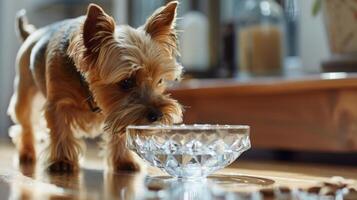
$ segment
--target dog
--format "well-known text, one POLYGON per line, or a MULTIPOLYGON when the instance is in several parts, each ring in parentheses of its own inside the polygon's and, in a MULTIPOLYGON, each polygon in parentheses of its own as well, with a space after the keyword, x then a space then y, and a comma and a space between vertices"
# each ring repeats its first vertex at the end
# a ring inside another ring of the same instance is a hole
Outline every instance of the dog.
POLYGON ((20 163, 35 163, 38 157, 35 147, 35 131, 33 113, 37 112, 33 106, 35 96, 39 94, 43 97, 44 101, 41 111, 45 120, 48 130, 48 146, 42 153, 45 166, 50 172, 73 172, 79 169, 79 159, 83 153, 83 145, 82 136, 93 137, 101 134, 104 142, 103 147, 109 168, 115 171, 127 170, 132 171, 137 171, 141 169, 141 165, 130 150, 125 147, 125 130, 128 125, 171 124, 181 122, 183 109, 181 105, 169 95, 165 91, 169 82, 181 80, 182 66, 175 60, 178 55, 177 35, 175 27, 178 1, 171 1, 154 12, 141 27, 135 28, 125 25, 116 25, 114 19, 110 16, 99 6, 95 4, 89 5, 85 16, 62 21, 37 29, 27 21, 24 13, 18 15, 17 21, 18 33, 24 42, 17 53, 17 74, 15 80, 15 91, 11 99, 8 111, 15 124, 10 130, 10 134, 13 138, 18 150, 20 163), (20 132, 14 134, 15 129, 20 132))

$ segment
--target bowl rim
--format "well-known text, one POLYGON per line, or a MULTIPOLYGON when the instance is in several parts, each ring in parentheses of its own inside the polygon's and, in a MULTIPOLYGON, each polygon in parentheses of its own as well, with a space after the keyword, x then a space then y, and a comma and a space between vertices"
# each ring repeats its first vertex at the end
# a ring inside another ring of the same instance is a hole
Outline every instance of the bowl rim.
POLYGON ((126 131, 133 130, 229 130, 242 129, 246 129, 247 131, 251 130, 249 125, 230 125, 210 124, 177 124, 175 125, 131 125, 127 126, 126 131))

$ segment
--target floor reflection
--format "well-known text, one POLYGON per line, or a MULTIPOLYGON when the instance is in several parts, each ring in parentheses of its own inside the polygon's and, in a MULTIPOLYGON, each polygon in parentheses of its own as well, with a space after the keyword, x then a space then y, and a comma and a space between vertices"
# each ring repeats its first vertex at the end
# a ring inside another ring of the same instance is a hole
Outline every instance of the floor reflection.
POLYGON ((117 174, 109 173, 105 173, 104 177, 105 195, 105 199, 140 199, 144 196, 145 190, 144 184, 145 174, 141 173, 123 173, 117 174))
MULTIPOLYGON (((208 181, 212 182, 219 185, 226 185, 231 184, 243 186, 249 187, 247 186, 267 186, 271 185, 275 183, 275 181, 270 179, 252 176, 240 175, 231 175, 215 174, 207 177, 208 181)), ((152 176, 151 179, 157 179, 169 181, 174 179, 173 178, 169 176, 152 176)))
POLYGON ((161 192, 161 194, 155 196, 164 199, 173 199, 178 200, 185 199, 189 200, 198 199, 237 199, 254 199, 253 196, 257 190, 259 188, 271 186, 276 182, 270 179, 258 177, 242 175, 231 175, 215 174, 204 179, 188 180, 176 179, 169 176, 154 176, 146 178, 146 188, 154 188, 153 190, 161 192))
POLYGON ((227 185, 239 187, 259 186, 269 186, 275 183, 275 181, 270 179, 258 177, 242 175, 211 175, 213 176, 209 176, 208 179, 215 183, 219 185, 227 185))
POLYGON ((65 199, 69 200, 86 199, 121 199, 125 200, 148 199, 212 199, 221 198, 229 192, 235 191, 231 188, 264 187, 274 184, 273 180, 250 176, 228 175, 214 175, 203 180, 193 181, 189 181, 174 179, 168 176, 154 176, 141 173, 115 173, 103 172, 103 170, 87 169, 81 169, 80 173, 72 174, 51 174, 33 165, 26 164, 19 166, 18 170, 8 170, 0 171, 0 183, 6 183, 10 188, 10 192, 8 199, 20 200, 55 199, 65 199))

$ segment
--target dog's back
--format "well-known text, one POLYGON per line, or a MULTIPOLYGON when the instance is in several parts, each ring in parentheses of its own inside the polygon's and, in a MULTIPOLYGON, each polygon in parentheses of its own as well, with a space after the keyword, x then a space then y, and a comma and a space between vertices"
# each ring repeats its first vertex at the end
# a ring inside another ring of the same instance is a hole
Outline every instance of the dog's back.
POLYGON ((34 26, 28 23, 24 11, 20 11, 17 18, 17 31, 19 38, 25 42, 22 45, 21 49, 18 54, 18 59, 26 59, 29 64, 28 66, 35 83, 39 90, 46 96, 46 61, 50 59, 52 52, 48 49, 54 49, 62 54, 64 58, 68 60, 70 66, 72 62, 66 53, 68 47, 71 34, 76 31, 79 30, 81 21, 83 21, 85 17, 80 17, 73 19, 69 19, 54 23, 36 30, 34 26), (54 48, 49 48, 48 45, 57 46, 54 48))

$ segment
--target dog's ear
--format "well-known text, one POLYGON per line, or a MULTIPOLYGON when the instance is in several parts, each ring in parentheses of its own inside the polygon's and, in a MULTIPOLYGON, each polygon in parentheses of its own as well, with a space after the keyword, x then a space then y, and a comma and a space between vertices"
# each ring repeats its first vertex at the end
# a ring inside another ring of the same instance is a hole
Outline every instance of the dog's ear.
POLYGON ((113 38, 113 36, 115 29, 115 23, 114 19, 105 13, 101 7, 95 4, 89 4, 88 8, 85 21, 83 25, 82 35, 83 39, 83 43, 87 50, 87 53, 92 54, 98 54, 101 43, 105 42, 113 38))
POLYGON ((176 33, 175 29, 176 17, 176 13, 178 2, 176 1, 171 1, 166 5, 158 9, 149 17, 144 26, 144 30, 150 35, 152 39, 160 43, 176 48, 176 33))

